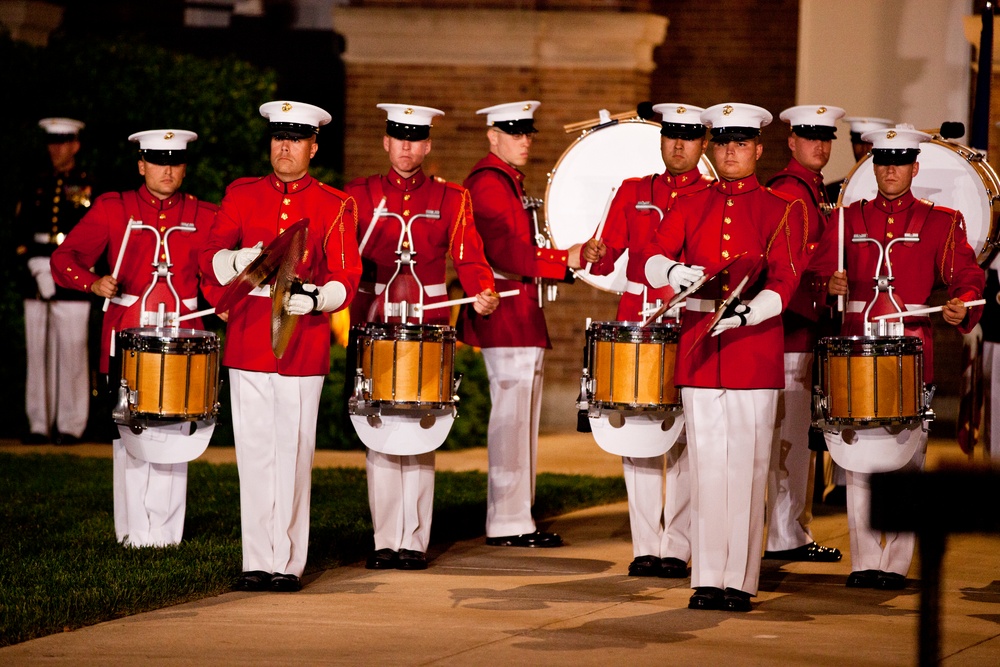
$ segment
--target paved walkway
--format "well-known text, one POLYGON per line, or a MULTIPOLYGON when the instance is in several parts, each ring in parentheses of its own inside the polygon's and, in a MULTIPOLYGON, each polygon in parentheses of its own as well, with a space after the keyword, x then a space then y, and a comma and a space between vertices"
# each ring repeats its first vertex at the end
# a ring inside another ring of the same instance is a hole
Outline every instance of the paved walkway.
MULTIPOLYGON (((548 550, 490 548, 480 539, 434 546, 427 572, 372 572, 359 563, 310 576, 299 594, 231 593, 0 649, 0 664, 185 664, 598 665, 916 665, 919 586, 896 592, 846 590, 849 542, 844 512, 818 507, 813 527, 817 540, 845 551, 845 562, 829 565, 764 563, 762 586, 754 611, 748 614, 687 611, 688 580, 648 580, 623 576, 631 555, 626 504, 621 503, 567 514, 546 525, 566 537, 566 547, 548 550)), ((956 536, 949 541, 942 585, 942 653, 945 665, 1000 665, 1000 536, 956 536)), ((540 470, 620 475, 619 460, 600 451, 586 435, 544 436, 540 445, 540 470)), ((439 452, 439 468, 459 470, 482 468, 485 451, 439 452)), ((318 465, 362 465, 362 453, 319 452, 318 465)), ((932 447, 931 463, 957 458, 951 446, 939 443, 932 447)), ((57 449, 106 456, 108 445, 57 449)), ((0 451, 25 451, 24 446, 0 444, 0 451)), ((210 461, 232 454, 210 449, 210 461)))

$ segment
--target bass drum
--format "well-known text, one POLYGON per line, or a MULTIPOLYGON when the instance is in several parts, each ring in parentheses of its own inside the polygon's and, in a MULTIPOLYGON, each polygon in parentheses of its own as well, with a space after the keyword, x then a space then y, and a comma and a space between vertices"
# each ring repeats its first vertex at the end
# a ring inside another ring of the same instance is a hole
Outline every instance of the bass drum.
MULTIPOLYGON (((1000 180, 993 169, 983 157, 972 149, 955 143, 935 139, 921 144, 918 158, 919 170, 910 187, 915 197, 930 200, 936 204, 960 211, 965 220, 968 239, 981 266, 987 262, 1000 233, 1000 180)), ((838 201, 838 206, 845 206, 862 199, 873 200, 877 194, 877 186, 870 154, 856 164, 848 175, 838 201)))
MULTIPOLYGON (((610 202, 609 196, 625 179, 663 173, 665 168, 660 151, 660 124, 635 118, 586 130, 564 152, 549 175, 544 202, 544 212, 549 238, 555 248, 567 248, 577 243, 584 243, 594 235, 610 202)), ((623 293, 626 283, 625 270, 628 258, 627 250, 617 261, 613 272, 605 276, 594 276, 581 269, 574 271, 576 277, 601 290, 623 293)), ((699 166, 702 172, 715 177, 714 169, 706 157, 702 156, 699 166)))

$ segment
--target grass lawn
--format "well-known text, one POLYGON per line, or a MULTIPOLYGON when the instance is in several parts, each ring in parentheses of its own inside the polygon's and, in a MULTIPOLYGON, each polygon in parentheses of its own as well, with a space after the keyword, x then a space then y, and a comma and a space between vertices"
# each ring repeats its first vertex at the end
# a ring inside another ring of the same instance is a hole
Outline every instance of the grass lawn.
MULTIPOLYGON (((0 647, 36 637, 226 592, 241 569, 238 474, 235 465, 214 465, 197 461, 190 464, 184 541, 176 547, 135 549, 122 547, 114 540, 111 461, 66 455, 0 455, 0 487, 3 497, 0 517, 0 647)), ((307 573, 358 561, 373 547, 365 477, 363 469, 314 469, 313 478, 310 543, 307 573)), ((437 472, 432 542, 441 543, 484 535, 486 474, 437 472)), ((541 518, 586 506, 618 501, 625 498, 624 481, 619 478, 540 474, 537 481, 535 514, 541 518)))

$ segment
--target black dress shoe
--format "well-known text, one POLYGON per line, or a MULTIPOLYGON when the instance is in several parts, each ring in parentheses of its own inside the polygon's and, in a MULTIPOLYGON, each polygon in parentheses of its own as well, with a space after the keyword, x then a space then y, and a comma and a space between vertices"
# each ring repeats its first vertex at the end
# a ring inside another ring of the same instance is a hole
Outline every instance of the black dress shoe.
POLYGON ((722 609, 726 611, 739 612, 748 612, 752 610, 751 599, 752 595, 738 589, 726 588, 723 595, 722 609))
POLYGON ((248 571, 242 573, 233 586, 233 590, 240 591, 263 591, 269 588, 272 577, 270 573, 262 571, 248 571))
POLYGON ((689 600, 688 609, 709 610, 716 610, 721 609, 725 592, 721 589, 713 587, 696 587, 694 593, 689 600))
POLYGON ((842 559, 842 555, 839 549, 819 545, 815 542, 810 543, 794 549, 778 551, 765 551, 763 558, 768 559, 794 561, 818 562, 827 563, 838 562, 842 559))
POLYGON ((384 570, 397 568, 398 556, 397 552, 391 549, 385 548, 374 551, 367 559, 365 565, 366 569, 384 570))
POLYGON ((906 587, 906 580, 905 576, 897 573, 881 571, 877 573, 877 579, 875 583, 875 587, 882 590, 900 590, 906 587))
POLYGON ((669 557, 660 559, 660 569, 658 576, 662 578, 686 578, 688 575, 687 563, 677 558, 669 557))
POLYGON ((539 531, 535 531, 534 533, 499 537, 486 537, 486 544, 490 546, 505 546, 546 548, 563 546, 562 538, 558 534, 539 531))
POLYGON ((880 572, 876 570, 865 570, 863 571, 855 571, 850 574, 846 582, 846 587, 857 588, 874 588, 877 582, 878 576, 880 572))
POLYGON ((291 574, 274 573, 271 578, 270 585, 270 590, 278 592, 296 592, 302 589, 301 581, 298 576, 291 574))
POLYGON ((81 438, 79 437, 67 434, 58 434, 55 439, 55 444, 58 445, 67 446, 76 445, 81 443, 81 438))
POLYGON ((50 442, 49 435, 38 433, 31 432, 20 441, 26 445, 40 445, 47 444, 50 442))
POLYGON ((398 570, 423 570, 427 569, 427 560, 424 552, 406 549, 401 549, 398 554, 398 558, 396 566, 398 570))
POLYGON ((643 555, 635 558, 628 567, 628 575, 636 577, 646 577, 659 576, 660 572, 661 558, 650 555, 643 555))

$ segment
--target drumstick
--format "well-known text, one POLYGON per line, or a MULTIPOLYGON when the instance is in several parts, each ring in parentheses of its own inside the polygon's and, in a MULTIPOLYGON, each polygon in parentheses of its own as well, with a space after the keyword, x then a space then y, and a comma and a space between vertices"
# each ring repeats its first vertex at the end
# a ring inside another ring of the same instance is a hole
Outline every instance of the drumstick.
MULTIPOLYGON (((618 186, 613 186, 608 197, 604 211, 594 236, 595 240, 601 240, 603 232, 612 202, 618 186)), ((584 272, 589 273, 592 264, 591 262, 587 262, 583 270, 584 272)))
MULTIPOLYGON (((838 272, 844 271, 844 235, 845 231, 844 212, 844 208, 842 205, 839 212, 838 229, 838 272)), ((841 313, 844 312, 844 295, 838 295, 837 300, 837 311, 841 313)))
MULTIPOLYGON (((118 275, 123 259, 124 254, 130 235, 131 226, 134 221, 131 215, 126 225, 126 226, 119 252, 117 257, 115 266, 111 275, 117 280, 118 275)), ((102 312, 107 312, 111 298, 110 297, 105 299, 102 308, 102 312)))
MULTIPOLYGON (((601 118, 597 118, 563 125, 565 133, 571 133, 577 131, 589 129, 602 123, 601 118)), ((632 119, 637 117, 636 111, 624 112, 611 115, 610 118, 613 121, 618 121, 632 119)))
MULTIPOLYGON (((885 314, 872 317, 874 321, 912 316, 929 314, 942 311, 945 306, 940 306, 930 307, 909 311, 885 314)), ((963 305, 968 308, 985 305, 986 299, 979 299, 963 302, 963 305)))
POLYGON ((386 198, 384 195, 380 201, 379 205, 374 210, 372 218, 369 227, 366 232, 359 247, 359 255, 362 253, 375 226, 377 220, 386 203, 386 198))
POLYGON ((179 317, 174 320, 179 323, 180 322, 192 319, 206 315, 210 315, 215 313, 215 308, 210 308, 199 311, 190 313, 179 317))
MULTIPOLYGON (((476 296, 445 301, 423 306, 417 309, 424 311, 457 305, 460 305, 475 302, 478 297, 476 296)), ((502 298, 517 295, 521 290, 514 290, 509 290, 497 293, 497 296, 502 298)), ((419 304, 414 304, 415 306, 419 306, 419 304)))

